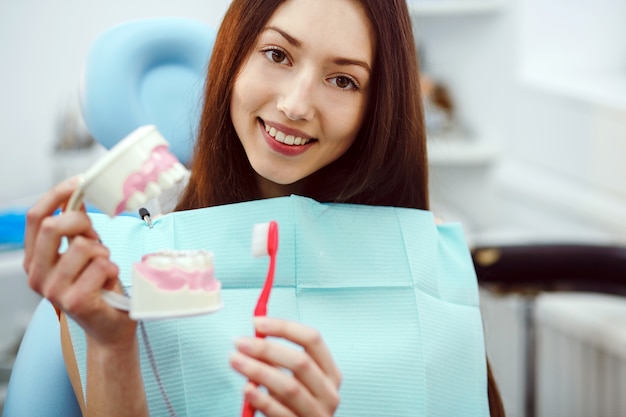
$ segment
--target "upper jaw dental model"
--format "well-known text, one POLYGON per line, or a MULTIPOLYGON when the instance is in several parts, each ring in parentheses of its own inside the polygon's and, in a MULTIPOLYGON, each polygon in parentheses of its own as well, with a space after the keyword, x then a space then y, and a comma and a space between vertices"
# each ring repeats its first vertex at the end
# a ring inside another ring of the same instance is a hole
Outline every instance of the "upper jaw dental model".
POLYGON ((137 210, 149 200, 158 196, 164 191, 171 188, 185 176, 187 170, 168 149, 168 143, 153 125, 148 125, 137 128, 123 139, 85 173, 79 176, 77 188, 70 198, 67 206, 67 210, 78 210, 85 198, 105 213, 112 217, 120 214, 125 211, 133 212, 137 210))
MULTIPOLYGON (((188 171, 169 150, 169 144, 152 124, 138 128, 123 139, 83 174, 78 177, 77 185, 67 204, 66 210, 80 210, 84 199, 112 218, 126 211, 137 211, 149 200, 155 198, 184 178, 188 171)), ((170 251, 144 255, 142 262, 134 265, 133 297, 106 290, 101 291, 103 299, 111 306, 128 312, 132 319, 160 319, 210 313, 221 308, 220 283, 213 277, 212 254, 204 251, 170 251), (170 262, 164 270, 158 268, 142 266, 148 259, 152 262, 170 262), (196 274, 209 274, 205 279, 212 285, 193 285, 196 274), (157 273, 159 277, 157 284, 149 277, 157 273), (168 288, 168 281, 176 282, 176 288, 168 288), (137 271, 142 271, 139 277, 146 279, 138 282, 137 271), (189 264, 197 267, 190 270, 189 264), (153 297, 158 293, 160 297, 153 297)))

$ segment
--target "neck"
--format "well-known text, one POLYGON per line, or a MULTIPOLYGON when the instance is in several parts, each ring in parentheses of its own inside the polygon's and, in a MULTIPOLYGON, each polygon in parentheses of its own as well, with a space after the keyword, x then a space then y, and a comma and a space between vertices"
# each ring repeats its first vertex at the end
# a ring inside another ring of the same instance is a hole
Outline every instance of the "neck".
POLYGON ((290 184, 278 184, 268 180, 260 176, 257 176, 257 184, 259 188, 260 192, 262 198, 272 198, 279 197, 288 196, 292 194, 301 194, 303 187, 303 180, 290 184))

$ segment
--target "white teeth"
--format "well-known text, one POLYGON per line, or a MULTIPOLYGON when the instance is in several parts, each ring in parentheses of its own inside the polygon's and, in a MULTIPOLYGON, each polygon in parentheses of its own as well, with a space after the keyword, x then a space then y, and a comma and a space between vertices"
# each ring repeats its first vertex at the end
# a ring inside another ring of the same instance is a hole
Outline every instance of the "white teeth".
POLYGON ((126 210, 130 212, 133 212, 137 210, 141 207, 146 203, 147 199, 144 193, 139 192, 135 192, 127 201, 126 206, 126 210))
POLYGON ((170 257, 162 256, 153 256, 148 259, 148 263, 153 267, 161 269, 165 269, 169 268, 172 264, 172 260, 170 257))
POLYGON ((127 211, 132 212, 143 206, 147 201, 155 198, 162 194, 166 190, 170 189, 186 175, 187 171, 185 167, 180 163, 176 163, 166 171, 160 173, 156 182, 151 182, 148 184, 143 192, 136 191, 127 201, 126 206, 127 211))
POLYGON ((178 182, 185 176, 186 172, 186 168, 181 164, 177 163, 170 168, 166 171, 160 173, 158 180, 158 183, 162 190, 167 190, 174 186, 178 182))
POLYGON ((172 187, 176 182, 176 181, 175 177, 176 173, 169 171, 163 172, 159 175, 158 182, 162 189, 166 190, 172 187))
POLYGON ((213 260, 213 254, 210 252, 202 250, 196 251, 167 251, 161 251, 148 256, 147 261, 152 267, 163 269, 168 269, 175 266, 189 271, 200 270, 211 267, 213 260))
POLYGON ((144 193, 146 198, 148 200, 156 197, 161 194, 161 187, 156 183, 152 182, 148 184, 144 193))
POLYGON ((292 135, 287 135, 282 132, 277 130, 277 129, 266 124, 265 127, 266 132, 268 132, 270 136, 274 137, 278 142, 283 143, 289 145, 304 145, 308 143, 310 139, 305 139, 301 137, 292 135))
POLYGON ((177 182, 181 181, 186 176, 188 172, 186 168, 181 164, 180 163, 176 163, 173 167, 171 171, 172 172, 174 173, 174 177, 176 181, 177 182))

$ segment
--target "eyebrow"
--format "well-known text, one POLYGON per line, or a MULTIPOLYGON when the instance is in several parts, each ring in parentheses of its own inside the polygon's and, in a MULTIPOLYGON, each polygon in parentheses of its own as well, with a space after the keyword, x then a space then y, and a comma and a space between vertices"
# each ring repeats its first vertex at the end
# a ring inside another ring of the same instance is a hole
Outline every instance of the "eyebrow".
MULTIPOLYGON (((361 60, 337 57, 332 60, 334 64, 342 66, 347 66, 351 65, 363 67, 366 70, 371 73, 370 65, 366 62, 361 60)), ((271 30, 276 32, 286 39, 286 41, 292 45, 299 48, 303 44, 299 40, 293 37, 284 31, 274 26, 269 26, 264 29, 264 31, 271 30)))

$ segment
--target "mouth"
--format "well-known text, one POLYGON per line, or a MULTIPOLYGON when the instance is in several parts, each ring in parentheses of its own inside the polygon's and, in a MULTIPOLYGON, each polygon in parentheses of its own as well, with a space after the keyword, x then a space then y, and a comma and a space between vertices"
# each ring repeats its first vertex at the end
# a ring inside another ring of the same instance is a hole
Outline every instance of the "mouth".
POLYGON ((289 146, 303 146, 315 141, 315 138, 305 137, 280 130, 273 126, 271 126, 266 123, 261 119, 259 119, 265 130, 274 140, 282 144, 289 146))

